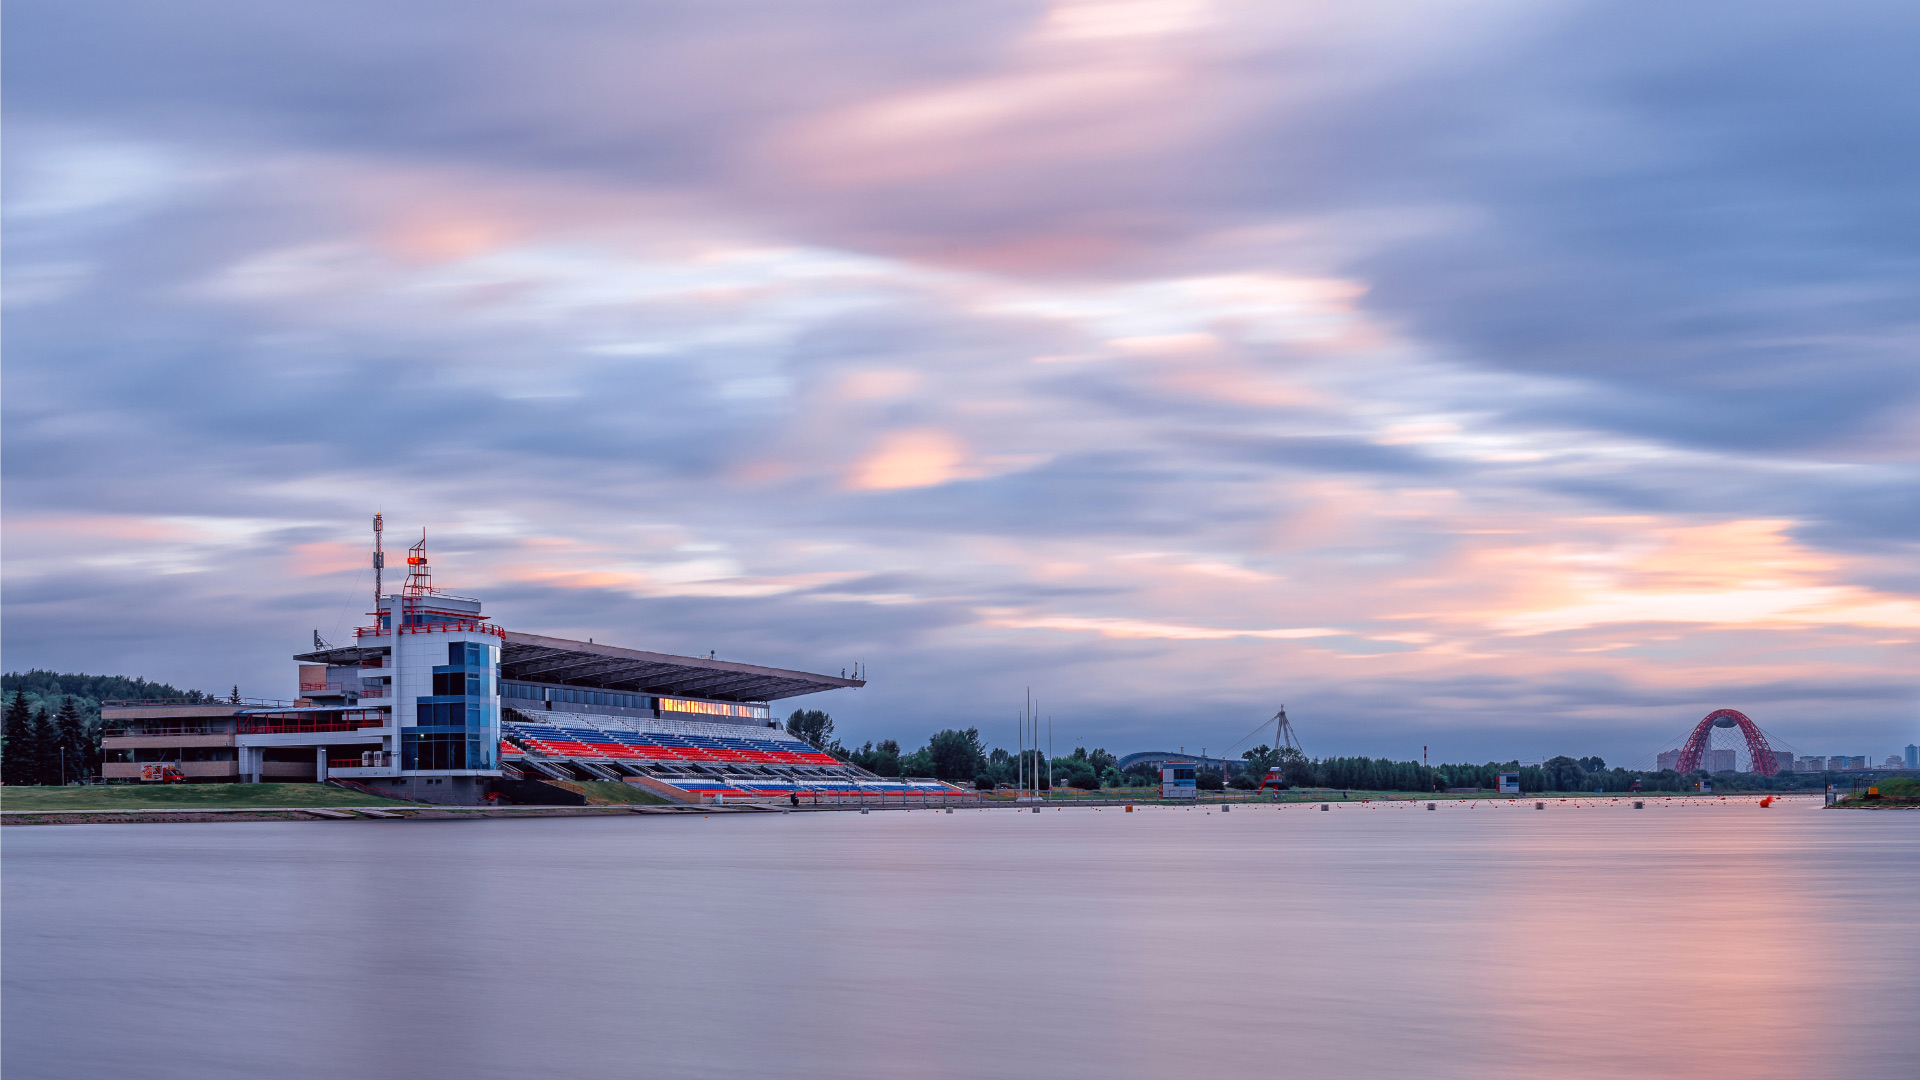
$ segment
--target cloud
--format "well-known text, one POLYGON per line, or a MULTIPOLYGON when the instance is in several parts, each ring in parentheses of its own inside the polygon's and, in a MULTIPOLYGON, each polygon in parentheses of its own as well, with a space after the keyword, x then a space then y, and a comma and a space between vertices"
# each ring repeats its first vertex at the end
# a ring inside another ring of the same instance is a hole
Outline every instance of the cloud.
POLYGON ((323 12, 209 1, 154 11, 75 0, 8 11, 4 425, 5 643, 12 664, 105 670, 274 694, 309 632, 339 633, 365 605, 365 518, 382 507, 397 530, 428 526, 439 574, 514 626, 821 669, 863 659, 876 683, 828 702, 850 734, 905 738, 991 716, 1030 683, 1118 749, 1232 739, 1284 699, 1323 752, 1407 752, 1415 734, 1481 760, 1565 749, 1621 757, 1717 704, 1738 704, 1799 745, 1911 741, 1920 522, 1913 148, 1883 135, 1914 126, 1909 14, 1872 6, 1666 10, 1562 4, 990 3, 932 10, 861 1, 748 13, 707 5, 478 5, 462 15, 349 3, 323 12))

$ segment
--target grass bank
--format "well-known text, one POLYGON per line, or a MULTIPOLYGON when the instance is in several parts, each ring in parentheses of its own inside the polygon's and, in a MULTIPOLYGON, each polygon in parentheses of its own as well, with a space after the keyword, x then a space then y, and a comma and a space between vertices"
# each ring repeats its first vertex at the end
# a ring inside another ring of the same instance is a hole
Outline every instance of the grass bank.
POLYGON ((0 810, 57 812, 72 810, 227 809, 414 805, 332 786, 310 783, 263 783, 253 784, 102 785, 57 787, 0 787, 0 810))

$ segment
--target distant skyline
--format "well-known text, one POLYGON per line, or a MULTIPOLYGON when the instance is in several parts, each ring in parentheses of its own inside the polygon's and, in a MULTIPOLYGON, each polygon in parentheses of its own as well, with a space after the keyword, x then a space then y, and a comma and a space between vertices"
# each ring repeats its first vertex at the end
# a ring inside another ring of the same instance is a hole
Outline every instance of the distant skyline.
POLYGON ((1920 80, 1920 9, 1893 4, 1253 3, 716 4, 140 5, 25 0, 7 6, 4 45, 4 666, 136 675, 196 688, 292 697, 294 650, 350 633, 370 604, 369 517, 385 512, 390 548, 427 529, 437 578, 511 628, 824 672, 865 662, 872 685, 779 705, 827 708, 851 743, 971 725, 1004 747, 1028 686, 1062 749, 1223 749, 1285 704, 1310 753, 1479 762, 1567 754, 1646 764, 1714 707, 1737 707, 1798 754, 1891 754, 1920 737, 1920 80))

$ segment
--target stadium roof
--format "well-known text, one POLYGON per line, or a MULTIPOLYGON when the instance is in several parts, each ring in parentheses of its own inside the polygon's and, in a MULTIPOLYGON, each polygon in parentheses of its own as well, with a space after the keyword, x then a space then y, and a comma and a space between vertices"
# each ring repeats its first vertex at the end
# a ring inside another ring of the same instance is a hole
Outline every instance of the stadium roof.
MULTIPOLYGON (((706 658, 671 655, 506 630, 502 648, 502 675, 504 679, 542 682, 729 701, 770 701, 828 690, 863 687, 866 681, 706 658)), ((296 660, 312 663, 350 664, 378 653, 385 642, 312 651, 294 656, 296 660)))
POLYGON ((679 656, 509 631, 502 650, 502 677, 509 679, 600 687, 668 695, 739 701, 769 701, 839 688, 864 686, 866 681, 706 658, 679 656))

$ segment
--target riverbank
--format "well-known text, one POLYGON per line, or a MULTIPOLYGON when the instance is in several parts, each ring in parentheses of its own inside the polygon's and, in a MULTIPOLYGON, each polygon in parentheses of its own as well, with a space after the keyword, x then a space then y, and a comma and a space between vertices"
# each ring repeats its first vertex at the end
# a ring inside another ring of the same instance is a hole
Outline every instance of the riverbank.
MULTIPOLYGON (((500 805, 469 807, 411 803, 329 785, 299 784, 105 786, 0 789, 0 825, 42 825, 384 819, 476 820, 484 818, 591 817, 628 814, 801 813, 942 809, 928 804, 803 803, 796 808, 780 802, 715 805, 673 805, 628 785, 609 782, 555 784, 584 797, 587 805, 500 805)), ((1758 802, 1762 794, 1718 795, 1670 793, 1637 796, 1560 793, 1551 795, 1433 794, 1308 789, 1258 796, 1246 792, 1187 801, 1126 797, 1120 790, 1040 802, 1046 808, 1190 807, 1212 809, 1322 803, 1355 806, 1383 803, 1565 803, 1758 802)), ((990 798, 958 809, 1003 809, 1025 812, 1036 805, 1007 798, 990 798)), ((1884 803, 1844 804, 1844 808, 1897 808, 1884 803)))

